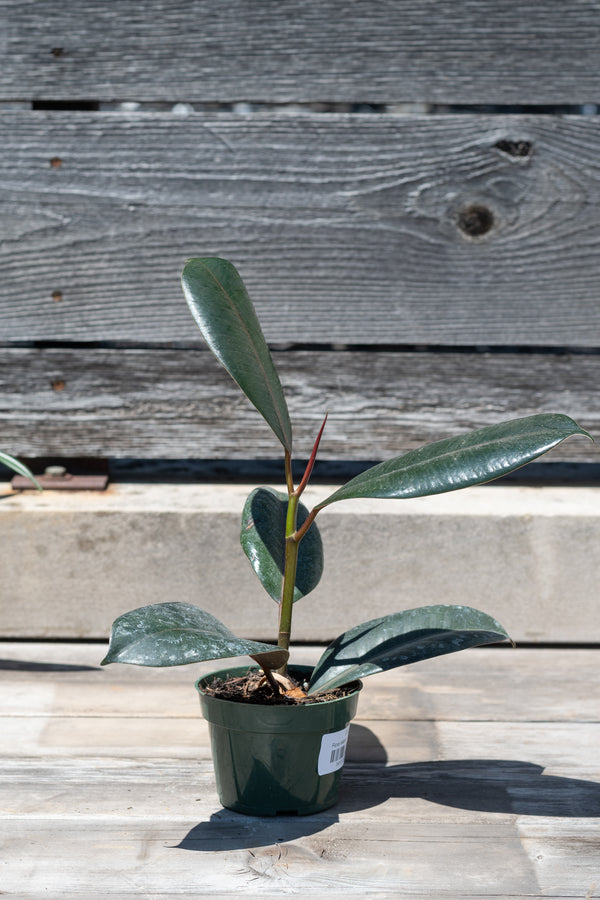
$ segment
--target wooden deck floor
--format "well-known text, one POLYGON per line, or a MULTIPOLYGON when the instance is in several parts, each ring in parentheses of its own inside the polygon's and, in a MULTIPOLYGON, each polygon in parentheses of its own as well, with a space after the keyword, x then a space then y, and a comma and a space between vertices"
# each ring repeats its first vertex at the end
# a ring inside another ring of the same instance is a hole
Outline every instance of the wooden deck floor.
MULTIPOLYGON (((600 898, 600 652, 592 650, 476 649, 366 679, 352 731, 339 806, 311 817, 250 818, 221 809, 215 790, 207 734, 193 684, 202 667, 156 670, 122 666, 98 667, 104 647, 92 644, 0 643, 0 772, 2 851, 0 862, 0 893, 17 898, 128 898, 267 897, 296 893, 310 897, 503 898, 600 898)), ((293 655, 296 662, 314 662, 316 651, 304 647, 293 655)))

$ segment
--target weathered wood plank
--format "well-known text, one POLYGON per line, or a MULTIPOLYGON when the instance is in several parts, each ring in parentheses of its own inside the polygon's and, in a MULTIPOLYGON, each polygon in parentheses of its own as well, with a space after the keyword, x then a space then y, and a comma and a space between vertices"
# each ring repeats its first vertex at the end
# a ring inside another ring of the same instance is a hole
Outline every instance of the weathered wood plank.
MULTIPOLYGON (((3 445, 19 456, 183 458, 210 459, 265 459, 278 457, 277 445, 267 426, 209 352, 195 349, 44 349, 0 348, 0 413, 3 445)), ((274 351, 274 358, 288 398, 299 458, 307 457, 325 411, 330 413, 320 450, 320 460, 374 460, 397 454, 433 441, 508 419, 544 411, 566 412, 592 433, 600 433, 600 355, 575 353, 374 352, 366 351, 274 351)), ((583 438, 566 441, 545 460, 596 461, 596 446, 583 438)))
MULTIPOLYGON (((412 823, 418 832, 434 824, 489 824, 492 812, 497 826, 509 824, 519 815, 525 825, 524 831, 540 832, 549 816, 562 817, 573 832, 580 828, 579 820, 596 820, 600 815, 600 775, 597 768, 592 779, 546 774, 541 765, 502 759, 431 760, 397 765, 345 762, 339 805, 319 817, 322 828, 355 814, 357 821, 347 829, 350 833, 361 820, 375 829, 387 822, 401 826, 412 823), (437 805, 435 819, 432 818, 428 803, 437 805), (536 817, 527 830, 526 820, 536 817)), ((10 805, 12 814, 20 819, 63 819, 93 811, 97 820, 121 816, 129 825, 154 815, 157 821, 168 819, 163 811, 168 796, 168 812, 179 823, 190 815, 190 800, 197 817, 215 819, 215 833, 211 836, 209 827, 200 828, 189 837, 189 844, 202 838, 212 843, 215 850, 225 837, 218 827, 220 818, 232 818, 226 811, 220 817, 213 814, 220 806, 215 789, 211 758, 197 760, 140 756, 137 758, 100 757, 47 757, 42 759, 0 759, 0 823, 10 805), (143 786, 133 808, 130 785, 143 786), (67 790, 56 792, 57 783, 67 790)), ((550 824, 547 825, 548 838, 557 837, 550 824)))
MULTIPOLYGON (((558 900, 594 894, 600 856, 596 837, 600 812, 600 771, 598 767, 598 708, 590 721, 496 721, 472 721, 484 707, 494 703, 501 685, 505 703, 519 713, 552 714, 551 697, 560 717, 573 697, 597 697, 597 652, 560 650, 505 652, 486 648, 420 664, 419 690, 444 688, 452 721, 440 710, 434 722, 360 719, 368 689, 375 708, 381 707, 378 684, 403 688, 400 670, 371 678, 362 698, 338 805, 316 816, 261 820, 220 809, 204 735, 195 749, 184 736, 191 723, 179 709, 174 711, 171 749, 160 758, 161 718, 145 717, 149 697, 162 704, 153 670, 113 667, 99 673, 109 679, 105 689, 127 688, 121 701, 146 728, 139 745, 126 747, 126 719, 87 715, 85 702, 75 703, 68 718, 57 716, 67 698, 59 694, 68 685, 80 689, 82 700, 99 675, 95 665, 98 645, 0 644, 0 658, 5 660, 0 682, 0 697, 10 699, 18 688, 36 704, 46 687, 46 704, 32 716, 4 715, 0 732, 0 830, 4 847, 2 890, 25 900, 39 897, 142 898, 251 895, 280 896, 283 891, 311 896, 373 896, 440 897, 448 899, 544 896, 558 900), (452 710, 452 691, 478 687, 465 707, 452 710), (131 677, 139 678, 149 696, 130 694, 131 677), (29 726, 36 715, 40 723, 36 745, 29 726), (108 733, 122 738, 113 748, 108 746, 108 733), (429 726, 431 741, 423 742, 424 728, 429 726), (20 668, 6 668, 6 662, 20 662, 20 668), (512 655, 512 675, 504 666, 512 655), (62 743, 55 740, 62 721, 62 743)), ((159 672, 175 685, 184 670, 159 672)), ((301 648, 307 659, 319 651, 301 648)))
MULTIPOLYGON (((366 728, 354 728, 349 750, 351 760, 372 762, 374 752, 363 733, 371 722, 422 722, 447 721, 547 723, 597 723, 600 719, 600 707, 595 688, 600 679, 597 649, 519 648, 515 649, 481 648, 437 658, 397 670, 379 673, 364 680, 357 722, 366 728), (590 689, 581 693, 581 682, 588 684, 590 689)), ((2 717, 128 719, 136 718, 198 720, 200 710, 194 685, 195 679, 219 666, 213 662, 162 669, 123 665, 98 667, 107 645, 36 643, 20 642, 0 642, 0 713, 2 717)), ((297 664, 314 665, 325 647, 294 646, 291 660, 297 664)), ((199 747, 206 747, 206 731, 194 729, 199 747)), ((2 757, 12 752, 7 738, 0 738, 2 757)))
MULTIPOLYGON (((537 780, 547 768, 549 777, 567 773, 600 779, 596 753, 600 735, 600 723, 510 722, 468 722, 363 720, 359 716, 353 728, 354 746, 348 749, 348 760, 361 762, 383 750, 392 784, 378 784, 384 776, 382 768, 376 768, 364 788, 369 797, 379 796, 379 802, 398 795, 394 779, 398 775, 415 776, 418 770, 410 771, 410 766, 433 759, 466 760, 485 760, 494 765, 525 759, 523 777, 537 780)), ((190 717, 140 716, 129 718, 121 716, 9 716, 3 722, 2 755, 12 756, 16 745, 27 757, 62 758, 108 757, 115 758, 182 759, 211 760, 207 726, 198 713, 190 717)), ((581 815, 600 815, 600 789, 588 788, 588 803, 581 799, 581 787, 572 786, 580 803, 581 815)), ((505 799, 505 811, 519 812, 519 799, 517 794, 511 806, 505 799)), ((535 814, 548 814, 548 803, 535 809, 535 814)), ((196 706, 192 684, 190 710, 196 706)), ((548 788, 562 788, 551 781, 548 788)), ((529 810, 534 810, 529 798, 529 810)))
MULTIPOLYGON (((198 813, 189 802, 187 820, 157 814, 142 818, 69 816, 48 819, 14 816, 0 823, 6 858, 2 880, 10 895, 27 885, 25 896, 46 896, 54 900, 78 894, 89 898, 121 896, 220 897, 223 891, 237 891, 239 896, 280 896, 283 891, 314 897, 333 896, 392 897, 401 889, 403 896, 431 897, 431 886, 439 880, 442 887, 434 895, 445 898, 536 897, 537 884, 530 861, 521 847, 516 827, 508 821, 487 830, 490 839, 482 839, 481 825, 448 823, 419 826, 387 820, 375 827, 369 822, 334 822, 313 817, 270 823, 257 822, 251 828, 225 815, 224 820, 198 821, 198 813)), ((567 887, 568 868, 556 887, 567 887)), ((131 804, 136 804, 137 785, 129 793, 131 804)))
POLYGON ((225 5, 204 0, 140 4, 127 0, 117 6, 96 0, 57 5, 45 0, 30 3, 2 0, 3 59, 0 98, 222 101, 226 100, 387 102, 394 101, 545 104, 587 102, 598 95, 599 83, 596 62, 599 50, 597 7, 591 0, 566 5, 552 0, 541 5, 530 1, 520 5, 517 17, 509 0, 486 0, 462 5, 443 0, 426 3, 349 2, 344 0, 274 4, 264 0, 249 5, 240 0, 225 5))
POLYGON ((0 235, 3 239, 0 326, 3 342, 39 340, 201 342, 181 295, 178 276, 186 257, 221 254, 236 262, 257 304, 268 341, 324 343, 579 346, 600 345, 600 307, 597 289, 600 277, 600 122, 597 117, 494 116, 224 116, 148 114, 127 115, 6 112, 0 176, 5 189, 0 203, 0 235), (473 207, 486 209, 462 220, 466 228, 491 228, 476 238, 459 228, 460 217, 473 207), (506 140, 529 142, 529 152, 523 157, 502 149, 506 140))
POLYGON ((563 819, 556 828, 552 820, 533 818, 520 818, 518 828, 523 846, 534 867, 541 897, 554 897, 562 881, 563 889, 572 897, 582 896, 587 900, 591 900, 597 895, 600 884, 600 845, 598 839, 598 819, 584 820, 563 819), (567 870, 569 874, 567 883, 565 876, 567 870))

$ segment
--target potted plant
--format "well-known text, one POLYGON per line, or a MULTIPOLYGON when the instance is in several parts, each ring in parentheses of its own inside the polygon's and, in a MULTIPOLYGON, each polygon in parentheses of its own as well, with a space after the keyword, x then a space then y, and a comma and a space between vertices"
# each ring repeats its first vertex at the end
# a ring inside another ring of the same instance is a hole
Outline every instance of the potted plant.
POLYGON ((355 712, 362 678, 373 673, 469 647, 509 639, 505 629, 490 615, 466 606, 437 605, 399 611, 358 625, 343 633, 327 648, 313 671, 288 668, 293 605, 317 586, 323 570, 323 548, 315 518, 330 505, 351 498, 411 498, 445 492, 490 481, 533 460, 573 434, 588 434, 563 414, 539 414, 491 426, 454 438, 442 440, 369 468, 330 494, 310 510, 300 501, 312 472, 325 421, 319 431, 303 476, 297 486, 292 479, 292 429, 283 391, 254 309, 241 278, 231 262, 217 258, 189 259, 182 274, 183 290, 193 316, 211 350, 266 421, 284 449, 285 493, 266 486, 253 490, 242 508, 241 545, 264 588, 278 605, 279 631, 276 646, 239 638, 215 617, 194 605, 175 602, 156 604, 127 612, 113 622, 108 652, 102 664, 117 662, 154 666, 169 666, 248 655, 256 665, 225 669, 197 681, 203 713, 209 722, 218 789, 223 805, 249 814, 270 815, 283 812, 311 813, 335 803, 349 722, 355 712))

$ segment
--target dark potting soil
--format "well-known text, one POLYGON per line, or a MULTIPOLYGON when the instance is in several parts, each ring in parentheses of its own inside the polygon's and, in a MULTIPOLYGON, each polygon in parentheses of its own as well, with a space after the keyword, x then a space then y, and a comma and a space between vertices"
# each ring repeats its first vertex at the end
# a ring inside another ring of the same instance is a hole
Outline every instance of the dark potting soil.
POLYGON ((250 672, 243 676, 231 676, 226 679, 215 678, 207 685, 202 688, 205 694, 225 700, 248 704, 273 705, 303 705, 327 702, 343 697, 357 690, 359 683, 356 681, 343 685, 336 689, 323 691, 309 696, 305 693, 307 683, 288 674, 287 678, 291 684, 291 688, 287 689, 280 683, 280 692, 276 695, 271 685, 261 672, 250 672))

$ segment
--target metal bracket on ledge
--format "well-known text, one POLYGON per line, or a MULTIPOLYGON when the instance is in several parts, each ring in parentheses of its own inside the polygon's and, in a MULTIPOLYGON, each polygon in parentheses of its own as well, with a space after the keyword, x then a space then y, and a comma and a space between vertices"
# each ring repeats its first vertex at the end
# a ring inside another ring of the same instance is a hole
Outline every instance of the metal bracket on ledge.
MULTIPOLYGON (((46 490, 62 490, 77 491, 82 490, 101 491, 106 489, 109 479, 108 475, 72 475, 62 466, 48 466, 45 470, 43 475, 36 477, 40 485, 46 490)), ((35 485, 26 477, 16 474, 11 481, 11 487, 15 490, 36 490, 35 485)))

